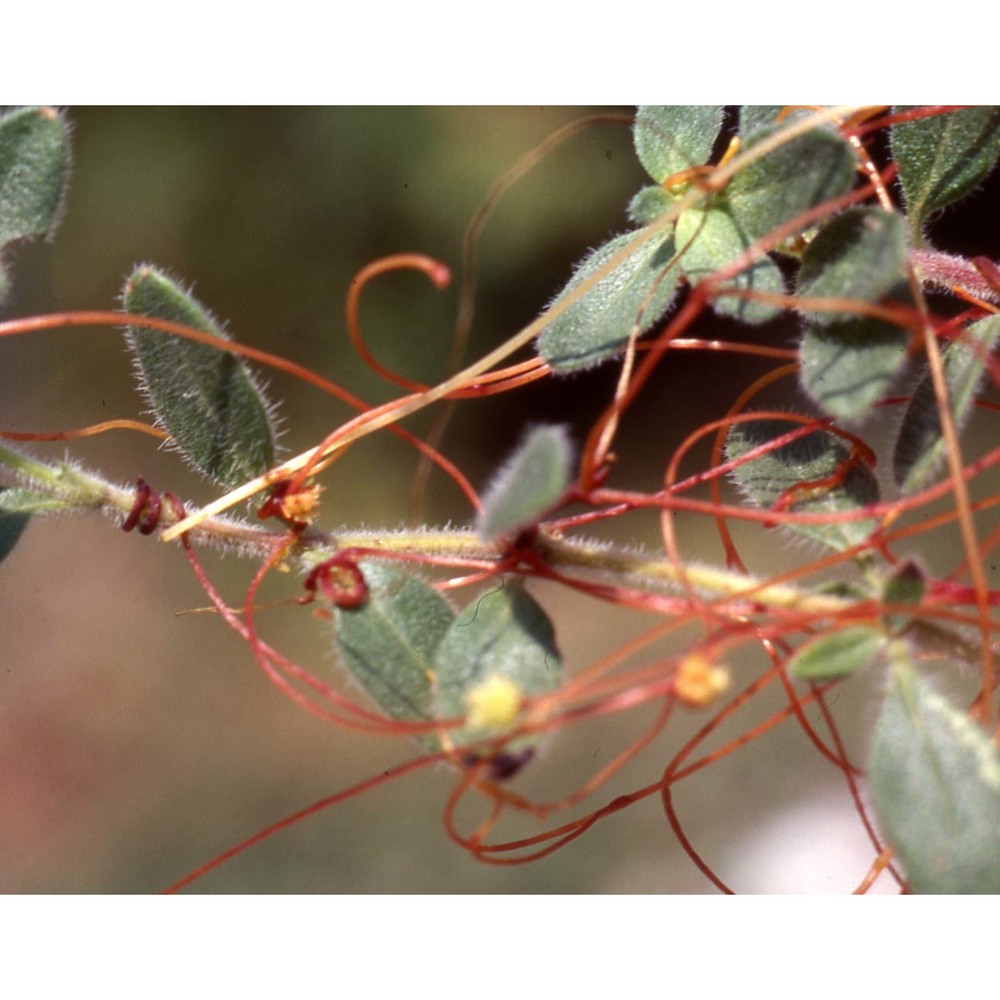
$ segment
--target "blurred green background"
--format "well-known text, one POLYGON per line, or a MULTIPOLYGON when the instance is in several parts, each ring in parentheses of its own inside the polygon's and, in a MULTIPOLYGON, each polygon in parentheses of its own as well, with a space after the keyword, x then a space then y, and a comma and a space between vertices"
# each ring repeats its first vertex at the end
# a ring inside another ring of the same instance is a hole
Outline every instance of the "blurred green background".
MULTIPOLYGON (((104 519, 35 522, 0 571, 0 892, 143 892, 157 890, 273 820, 413 755, 409 743, 340 732, 295 708, 265 681, 242 643, 213 615, 176 615, 206 603, 179 550, 118 531, 104 519)), ((5 315, 112 307, 132 266, 151 261, 189 283, 238 340, 292 357, 375 403, 395 395, 357 360, 344 334, 343 299, 353 273, 373 258, 408 249, 435 255, 459 271, 463 229, 491 186, 516 159, 563 124, 592 108, 72 109, 75 168, 63 223, 54 243, 21 248, 13 260, 14 293, 5 315)), ((455 776, 443 769, 407 777, 311 818, 225 865, 196 885, 201 892, 699 892, 711 889, 677 845, 655 798, 608 819, 556 855, 526 866, 491 867, 473 861, 446 839, 439 817, 455 776)), ((677 788, 676 801, 690 837, 721 874, 743 891, 849 891, 866 871, 867 846, 839 777, 790 726, 677 788)), ((497 344, 539 314, 585 251, 628 227, 623 207, 644 181, 626 124, 596 126, 568 140, 507 195, 485 231, 471 357, 497 344)), ((54 430, 142 412, 121 338, 115 331, 90 329, 5 340, 0 375, 3 427, 54 430)), ((677 352, 622 427, 616 483, 655 489, 673 448, 700 422, 720 416, 765 364, 677 352)), ((443 449, 480 486, 531 421, 566 421, 579 441, 612 392, 614 371, 601 371, 464 406, 443 449)), ((458 285, 441 294, 417 274, 379 278, 363 299, 362 318, 370 347, 387 366, 424 381, 442 376, 458 285)), ((355 448, 325 476, 324 526, 404 523, 415 453, 386 434, 355 448)), ((650 714, 640 712, 559 734, 515 787, 539 798, 567 793, 635 736, 650 714)), ((117 481, 146 480, 203 503, 213 491, 148 439, 120 433, 72 446, 72 454, 117 481)), ((557 624, 568 668, 579 669, 652 621, 538 587, 557 624)), ((268 375, 292 454, 350 415, 339 403, 280 374, 268 375)), ((326 626, 299 609, 275 609, 262 618, 268 640, 319 674, 337 677, 326 626)), ((589 809, 654 780, 703 716, 682 712, 653 746, 590 802, 589 809)), ((846 736, 855 745, 877 711, 860 684, 837 695, 846 736)), ((470 510, 450 482, 432 477, 427 521, 467 523, 470 510)), ((250 562, 203 556, 224 594, 236 603, 253 570, 250 562)), ((687 554, 706 560, 721 556, 710 524, 684 519, 680 538, 687 554)), ((657 544, 656 519, 639 517, 606 529, 618 542, 657 544)), ((768 537, 754 552, 757 572, 777 569, 790 549, 768 537)), ((794 329, 779 323, 752 333, 768 343, 793 343, 794 329)), ((738 327, 712 320, 716 336, 737 336, 738 327)), ((525 820, 504 831, 529 834, 541 828, 525 820)), ((406 425, 426 432, 423 414, 406 425)), ((757 668, 739 662, 737 679, 757 668)), ((276 583, 268 597, 292 591, 276 583)))

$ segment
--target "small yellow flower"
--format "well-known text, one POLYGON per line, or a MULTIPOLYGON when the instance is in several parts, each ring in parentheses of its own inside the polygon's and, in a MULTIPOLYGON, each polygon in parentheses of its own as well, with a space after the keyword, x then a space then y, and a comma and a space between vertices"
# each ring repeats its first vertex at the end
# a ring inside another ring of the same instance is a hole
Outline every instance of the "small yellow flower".
POLYGON ((522 699, 521 689, 511 680, 498 674, 493 674, 469 690, 464 697, 467 710, 466 725, 473 729, 501 731, 512 727, 517 718, 522 699))
POLYGON ((727 667, 715 664, 700 653, 694 653, 682 658, 675 677, 675 691, 678 698, 683 702, 693 707, 703 707, 709 704, 719 695, 726 691, 730 684, 730 674, 727 667))

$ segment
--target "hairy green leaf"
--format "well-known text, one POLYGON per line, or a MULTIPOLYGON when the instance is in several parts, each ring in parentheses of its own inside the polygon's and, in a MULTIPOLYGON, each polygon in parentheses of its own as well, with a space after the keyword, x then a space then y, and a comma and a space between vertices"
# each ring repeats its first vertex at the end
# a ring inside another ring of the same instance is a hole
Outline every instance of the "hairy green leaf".
MULTIPOLYGON (((890 605, 915 607, 919 605, 926 590, 926 574, 915 560, 907 559, 898 564, 884 582, 881 598, 883 604, 890 605)), ((905 613, 887 613, 882 616, 887 626, 893 633, 902 633, 912 620, 912 615, 905 613)))
MULTIPOLYGON (((556 690, 561 683, 562 665, 551 621, 543 609, 520 585, 506 582, 502 589, 491 592, 469 605, 453 622, 436 652, 435 689, 439 718, 465 716, 469 707, 467 696, 476 689, 499 678, 512 684, 521 695, 538 695, 556 690)), ((503 734, 503 723, 485 724, 478 728, 468 725, 450 734, 453 742, 459 746, 503 734)), ((524 738, 506 748, 513 751, 536 742, 531 738, 524 738)))
MULTIPOLYGON (((420 578, 385 560, 365 560, 358 562, 368 589, 367 599, 359 608, 334 608, 336 649, 347 669, 389 717, 406 722, 427 722, 435 718, 432 681, 438 647, 455 619, 455 611, 436 590, 420 578)), ((420 738, 419 742, 431 749, 438 749, 438 738, 432 734, 420 738)))
MULTIPOLYGON (((677 220, 675 243, 681 252, 680 266, 693 286, 745 252, 752 242, 726 210, 722 209, 695 210, 684 211, 677 220)), ((785 291, 781 272, 770 258, 764 255, 724 284, 739 289, 779 295, 785 291)), ((734 294, 725 294, 712 297, 711 304, 716 312, 753 324, 766 322, 781 312, 779 307, 734 294)))
MULTIPOLYGON (((894 478, 904 494, 911 494, 930 484, 945 458, 946 444, 941 434, 940 417, 929 370, 927 370, 915 388, 901 425, 893 456, 894 478)), ((959 339, 952 342, 944 352, 943 362, 953 416, 957 427, 963 426, 971 412, 981 383, 986 364, 1000 337, 1000 316, 993 315, 970 325, 959 339)))
MULTIPOLYGON (((850 189, 854 175, 854 155, 848 143, 831 129, 821 126, 795 138, 739 171, 723 193, 724 202, 741 229, 752 239, 761 238, 777 226, 790 221, 808 209, 845 193, 850 189)), ((744 153, 777 131, 777 127, 756 131, 748 140, 744 148, 744 153)))
POLYGON ((65 120, 52 108, 21 108, 0 117, 0 247, 14 240, 47 236, 57 221, 68 180, 70 157, 68 131, 65 120))
MULTIPOLYGON (((671 263, 675 254, 673 237, 646 240, 624 262, 590 288, 582 297, 548 325, 538 337, 538 352, 558 372, 568 372, 593 367, 612 357, 624 348, 634 327, 641 333, 649 330, 667 310, 676 292, 679 271, 671 263)), ((597 272, 637 234, 629 233, 615 238, 591 253, 581 262, 572 279, 554 301, 554 305, 576 290, 583 282, 597 272)))
POLYGON ((1000 751, 969 716, 930 688, 900 653, 892 669, 890 688, 875 727, 869 759, 869 778, 873 804, 885 834, 904 867, 911 891, 918 893, 1000 893, 1000 751))
POLYGON ((842 420, 862 419, 877 401, 883 397, 907 358, 908 334, 891 324, 865 317, 825 326, 812 326, 806 330, 800 348, 801 381, 808 394, 829 414, 842 420))
MULTIPOLYGON (((62 116, 53 109, 28 107, 15 110, 0 117, 0 248, 15 241, 42 237, 52 234, 58 220, 68 183, 70 164, 70 150, 68 128, 62 116)), ((0 300, 4 299, 10 288, 10 281, 5 268, 0 261, 0 300)))
MULTIPOLYGON (((233 487, 263 473, 273 464, 275 447, 272 422, 264 395, 240 358, 234 354, 176 336, 129 325, 125 336, 134 355, 142 389, 150 401, 159 425, 169 433, 175 446, 198 471, 226 487, 233 487)), ((197 300, 159 270, 147 265, 136 269, 126 283, 122 301, 125 311, 189 325, 224 342, 230 340, 211 315, 197 300)))
POLYGON ((534 524, 564 496, 570 482, 572 450, 566 430, 563 426, 539 426, 532 430, 499 470, 483 497, 483 506, 478 523, 478 533, 485 542, 512 535, 534 524))
MULTIPOLYGON (((992 105, 954 111, 893 125, 891 131, 891 148, 904 198, 910 224, 917 240, 930 214, 952 203, 977 187, 993 169, 1000 154, 1000 108, 992 105)), ((895 111, 909 110, 901 107, 895 111)))
POLYGON ((631 199, 627 209, 627 216, 635 225, 640 226, 648 225, 667 211, 673 204, 675 199, 663 188, 657 185, 644 187, 631 199))
POLYGON ((860 625, 844 628, 808 641, 796 650, 789 662, 788 669, 790 674, 803 680, 824 681, 846 677, 872 662, 884 648, 886 643, 885 635, 878 629, 872 626, 860 625))
MULTIPOLYGON (((797 282, 797 291, 800 296, 841 299, 868 304, 878 302, 890 295, 909 302, 909 295, 905 293, 907 256, 905 225, 900 215, 872 207, 854 207, 846 210, 824 225, 805 251, 797 282)), ((817 325, 829 325, 857 315, 848 310, 802 310, 817 325)))
POLYGON ((30 513, 21 511, 15 502, 13 509, 8 504, 11 493, 24 493, 28 491, 9 488, 0 487, 0 561, 4 560, 15 547, 30 519, 30 513))
POLYGON ((739 116, 740 136, 745 139, 761 129, 769 128, 778 124, 783 125, 797 117, 802 117, 811 113, 808 109, 798 108, 794 110, 777 122, 777 117, 784 107, 780 105, 772 106, 741 106, 739 116))
POLYGON ((723 111, 722 106, 642 106, 638 109, 633 129, 634 144, 639 160, 652 178, 658 183, 673 175, 689 168, 704 165, 708 159, 722 123, 723 111))
POLYGON ((0 487, 0 514, 15 516, 57 512, 73 510, 75 506, 71 501, 31 489, 20 487, 0 487))
MULTIPOLYGON (((825 430, 816 430, 737 466, 733 473, 734 481, 752 504, 769 509, 779 502, 790 501, 784 510, 814 514, 856 511, 879 500, 878 484, 871 470, 863 463, 851 459, 850 449, 841 438, 825 430)), ((795 423, 763 418, 732 425, 725 446, 727 460, 735 460, 797 428, 795 423)), ((787 524, 789 529, 840 550, 863 542, 877 525, 875 519, 863 518, 826 524, 787 524)))
POLYGON ((906 303, 911 301, 906 280, 907 249, 902 217, 875 207, 850 208, 823 227, 804 253, 796 290, 801 297, 844 300, 844 310, 801 309, 808 322, 800 350, 802 383, 808 394, 828 413, 842 420, 859 419, 884 395, 907 360, 908 331, 888 321, 851 312, 848 303, 877 304, 886 299, 906 303))

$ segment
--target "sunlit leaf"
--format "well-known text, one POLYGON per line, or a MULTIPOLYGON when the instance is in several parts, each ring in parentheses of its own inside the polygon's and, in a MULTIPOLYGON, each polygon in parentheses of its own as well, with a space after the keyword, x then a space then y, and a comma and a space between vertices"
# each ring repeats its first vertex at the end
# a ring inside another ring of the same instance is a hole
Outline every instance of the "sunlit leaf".
MULTIPOLYGON (((593 367, 614 356, 624 348, 634 327, 641 333, 648 331, 667 310, 674 297, 678 279, 678 269, 671 264, 675 253, 673 237, 651 239, 643 243, 607 276, 600 280, 562 314, 544 328, 538 339, 538 352, 557 372, 566 372, 593 367)), ((598 271, 637 234, 629 233, 615 238, 593 252, 582 261, 571 280, 552 304, 557 304, 598 271)))
MULTIPOLYGON (((198 471, 228 488, 264 473, 274 462, 274 433, 268 406, 261 391, 239 356, 169 334, 128 326, 125 338, 133 351, 142 389, 152 405, 158 424, 169 433, 175 446, 198 471)), ((230 339, 200 303, 165 274, 147 265, 135 269, 125 286, 123 305, 127 312, 173 321, 198 329, 224 342, 230 339)))
MULTIPOLYGON (((859 510, 879 500, 878 484, 871 470, 861 462, 852 459, 850 449, 841 438, 824 430, 817 430, 739 465, 732 474, 736 484, 754 506, 771 509, 776 503, 788 501, 785 510, 801 513, 836 513, 859 510)), ((763 418, 733 425, 728 434, 725 448, 727 460, 735 460, 797 428, 795 423, 763 418)), ((875 519, 861 518, 826 524, 786 524, 789 529, 840 550, 863 542, 877 525, 875 519)))
MULTIPOLYGON (((855 158, 849 144, 831 129, 821 126, 794 138, 738 172, 723 193, 724 202, 743 231, 752 239, 757 239, 812 207, 843 194, 850 189, 854 176, 855 158)), ((775 128, 757 130, 748 140, 743 153, 779 130, 775 128)))
MULTIPOLYGON (((538 695, 555 690, 561 684, 562 664, 551 621, 538 603, 518 584, 506 582, 502 588, 488 593, 468 606, 456 617, 436 652, 435 687, 438 715, 443 718, 468 715, 468 695, 499 679, 510 683, 512 690, 524 695, 538 695)), ((506 711, 497 712, 494 719, 481 710, 483 720, 478 727, 471 724, 449 734, 454 743, 459 746, 496 736, 513 727, 517 716, 505 720, 506 711)), ((527 737, 506 748, 515 751, 535 742, 527 737)))
MULTIPOLYGON (((908 219, 917 237, 930 214, 952 203, 977 187, 993 169, 1000 154, 1000 108, 992 105, 953 111, 893 125, 891 131, 891 148, 906 205, 908 219)), ((909 109, 900 107, 897 112, 909 109)))
POLYGON ((873 805, 888 840, 902 863, 911 891, 918 893, 1000 893, 1000 753, 989 737, 966 714, 933 690, 900 655, 892 668, 890 688, 874 729, 869 761, 869 777, 873 805))
POLYGON ((70 156, 68 130, 62 115, 50 108, 21 108, 0 117, 0 246, 19 239, 45 236, 50 233, 58 218, 68 179, 70 156))
POLYGON ((704 165, 709 157, 722 122, 723 110, 722 106, 642 106, 638 109, 633 129, 634 144, 639 160, 653 179, 659 183, 675 174, 690 168, 704 165))
POLYGON ((886 643, 885 635, 878 629, 872 626, 860 625, 847 627, 808 641, 798 648, 789 661, 788 668, 790 674, 803 680, 824 681, 845 677, 870 664, 884 648, 886 643))
POLYGON ((514 534, 534 524, 563 497, 569 485, 571 474, 572 450, 566 429, 561 426, 539 426, 532 430, 499 470, 483 497, 483 506, 478 523, 478 533, 486 542, 514 534))
POLYGON ((628 218, 637 226, 643 226, 649 224, 666 212, 673 204, 675 200, 664 188, 657 185, 642 188, 631 200, 627 209, 628 218))
MULTIPOLYGON (((752 242, 728 213, 721 209, 684 211, 678 219, 675 238, 678 249, 683 251, 679 265, 693 286, 734 260, 747 250, 752 242)), ((785 290, 781 272, 770 258, 764 255, 759 257, 747 268, 725 282, 725 286, 781 296, 785 290)), ((753 324, 766 322, 781 312, 779 307, 733 294, 712 297, 711 304, 716 312, 753 324)))
MULTIPOLYGON (((70 166, 70 149, 68 128, 62 116, 51 108, 28 107, 14 110, 0 117, 0 248, 15 241, 43 237, 51 234, 58 222, 68 182, 70 166)), ((10 280, 4 265, 0 261, 0 300, 4 299, 10 288, 10 280)))
MULTIPOLYGON (((455 618, 454 610, 435 589, 419 577, 384 560, 364 560, 359 563, 368 591, 367 600, 357 608, 333 608, 336 648, 346 668, 388 716, 399 721, 424 722, 435 719, 432 681, 437 649, 455 618)), ((437 749, 437 738, 432 734, 419 740, 426 746, 437 749)))
MULTIPOLYGON (((929 369, 917 385, 906 410, 894 450, 893 467, 895 479, 904 494, 916 492, 931 483, 944 460, 947 447, 941 433, 940 417, 929 369)), ((971 325, 944 350, 943 363, 955 425, 960 429, 969 417, 985 370, 985 365, 1000 338, 1000 317, 994 314, 971 325)))

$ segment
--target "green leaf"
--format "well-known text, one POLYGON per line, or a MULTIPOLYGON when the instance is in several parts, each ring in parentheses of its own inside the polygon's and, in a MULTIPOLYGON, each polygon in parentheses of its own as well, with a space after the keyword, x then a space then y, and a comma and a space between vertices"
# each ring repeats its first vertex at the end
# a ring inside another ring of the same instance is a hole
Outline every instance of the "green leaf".
POLYGON ((885 395, 892 381, 906 361, 909 338, 906 332, 888 323, 863 317, 823 327, 813 326, 807 329, 800 347, 801 381, 808 394, 829 414, 841 420, 853 420, 863 418, 873 405, 885 395))
MULTIPOLYGON (((439 718, 465 716, 469 707, 467 695, 496 677, 511 682, 521 695, 539 695, 556 690, 562 682, 562 663, 552 624, 544 610, 520 585, 506 582, 502 589, 490 592, 468 607, 455 619, 436 652, 435 691, 439 718)), ((467 726, 449 733, 453 742, 460 746, 503 734, 503 728, 467 726)), ((537 743, 537 737, 526 737, 509 745, 506 749, 512 752, 537 743)))
POLYGON ((0 514, 9 515, 29 515, 39 513, 47 513, 69 511, 77 508, 70 500, 53 496, 42 492, 20 487, 0 488, 0 514))
MULTIPOLYGON (((893 125, 891 131, 891 147, 911 226, 917 241, 930 214, 952 203, 977 187, 993 169, 1000 154, 1000 108, 992 105, 956 111, 893 125)), ((900 107, 897 112, 909 109, 900 107)))
POLYGON ((483 497, 483 506, 478 523, 478 534, 486 542, 513 535, 535 524, 564 497, 570 482, 572 461, 572 450, 566 429, 561 426, 540 426, 531 430, 519 446, 498 471, 483 497))
POLYGON ((49 234, 57 221, 68 181, 70 155, 67 125, 59 113, 50 108, 21 108, 0 117, 0 247, 19 239, 42 237, 49 234))
MULTIPOLYGON (((436 590, 420 578, 386 561, 365 560, 358 562, 368 589, 367 600, 358 608, 334 608, 336 647, 346 668, 390 718, 408 722, 427 722, 435 718, 432 681, 437 649, 455 619, 455 611, 436 590)), ((419 742, 431 749, 438 749, 437 736, 430 734, 420 738, 419 742)))
MULTIPOLYGON (((884 395, 906 361, 910 333, 892 323, 872 317, 837 311, 802 309, 808 323, 800 351, 802 383, 809 394, 827 413, 844 420, 861 418, 884 395)), ((899 215, 876 208, 850 208, 824 226, 805 251, 796 290, 802 297, 839 299, 875 305, 885 299, 911 303, 906 277, 907 252, 904 223, 899 215)))
MULTIPOLYGON (((895 567, 883 584, 881 600, 884 605, 900 605, 916 607, 920 604, 926 590, 926 574, 915 560, 908 558, 895 567)), ((887 627, 894 633, 902 633, 912 620, 911 614, 888 613, 882 615, 887 627)))
MULTIPOLYGON (((889 295, 909 302, 909 295, 905 294, 907 257, 905 225, 900 215, 872 207, 854 207, 844 211, 824 226, 806 249, 797 281, 797 293, 803 296, 843 299, 865 303, 877 303, 889 295)), ((818 325, 830 325, 857 314, 849 312, 804 310, 804 314, 818 325)))
MULTIPOLYGON (((638 326, 640 333, 648 331, 668 309, 676 292, 679 271, 671 263, 675 254, 673 236, 663 239, 647 240, 626 258, 624 262, 590 288, 584 295, 544 329, 538 339, 538 351, 556 372, 569 372, 593 367, 614 356, 626 346, 633 327, 638 326)), ((588 255, 580 264, 573 277, 552 304, 559 303, 599 270, 637 234, 629 233, 613 239, 588 255)))
POLYGON ((1000 893, 1000 753, 986 734, 967 715, 931 689, 902 657, 892 667, 891 686, 875 726, 869 760, 869 778, 873 804, 884 833, 903 865, 911 891, 918 893, 1000 893))
MULTIPOLYGON (((946 455, 946 443, 942 437, 940 419, 929 369, 917 385, 906 410, 894 450, 893 465, 895 480, 904 494, 914 493, 932 482, 946 455)), ((961 338, 952 342, 944 351, 943 363, 950 402, 956 427, 962 428, 971 413, 985 369, 985 364, 1000 337, 1000 316, 994 314, 966 327, 961 338)))
POLYGON ((640 226, 648 225, 667 211, 674 203, 675 199, 663 188, 659 186, 648 186, 641 189, 631 200, 627 209, 627 216, 635 225, 640 226))
POLYGON ((704 165, 708 159, 722 123, 723 111, 722 106, 642 106, 638 109, 633 129, 634 144, 639 160, 652 178, 658 183, 673 175, 689 168, 704 165))
MULTIPOLYGON (((678 219, 675 237, 676 246, 683 252, 679 265, 693 286, 745 252, 752 242, 724 209, 694 210, 684 211, 678 219)), ((737 288, 780 295, 785 291, 781 272, 771 259, 765 255, 755 260, 750 267, 724 284, 737 288)), ((781 308, 732 294, 712 297, 711 304, 716 312, 749 323, 764 323, 779 314, 781 308)))
MULTIPOLYGON (((835 513, 858 510, 879 500, 878 483, 871 470, 859 461, 850 461, 850 450, 841 438, 825 430, 817 430, 740 465, 732 473, 735 482, 750 502, 758 507, 770 508, 787 496, 794 501, 785 510, 802 513, 835 513), (832 486, 820 485, 825 479, 842 474, 844 480, 832 486), (801 493, 785 494, 790 489, 801 489, 801 493)), ((735 460, 795 429, 796 424, 779 420, 764 418, 732 425, 728 435, 725 448, 727 460, 735 460)), ((873 518, 826 524, 786 524, 789 529, 840 550, 863 542, 878 524, 873 518)))
POLYGON ((17 509, 18 505, 14 503, 12 507, 8 505, 11 493, 25 493, 29 491, 17 489, 0 487, 0 561, 4 560, 15 547, 30 519, 30 513, 23 512, 17 509))
MULTIPOLYGON (((795 138, 739 171, 723 193, 723 199, 735 220, 751 239, 759 239, 779 225, 793 219, 808 209, 845 193, 850 189, 854 176, 855 158, 849 144, 831 129, 821 126, 795 138)), ((775 127, 754 132, 744 147, 744 153, 779 129, 775 127)))
MULTIPOLYGON (((60 114, 50 108, 29 108, 16 109, 0 117, 0 249, 13 241, 43 237, 53 232, 59 217, 69 178, 70 158, 68 127, 60 114)), ((4 299, 10 288, 10 282, 5 268, 0 261, 0 300, 4 299)))
MULTIPOLYGON (((150 401, 158 424, 169 433, 175 446, 198 471, 226 487, 234 487, 265 472, 274 463, 274 433, 268 405, 259 386, 237 355, 172 335, 128 325, 125 337, 135 356, 141 386, 150 401)), ((127 280, 122 301, 125 311, 189 325, 223 341, 230 340, 204 306, 163 273, 150 266, 139 266, 127 280)))
POLYGON ((785 106, 779 105, 772 106, 741 106, 739 115, 740 135, 744 140, 757 131, 774 126, 778 124, 783 125, 796 118, 803 117, 811 113, 808 109, 802 108, 794 110, 777 122, 777 117, 782 111, 785 106))
POLYGON ((846 627, 808 641, 798 648, 789 661, 788 668, 790 674, 800 679, 814 681, 826 681, 845 677, 872 662, 884 648, 886 643, 885 635, 878 629, 871 626, 862 625, 846 627))

